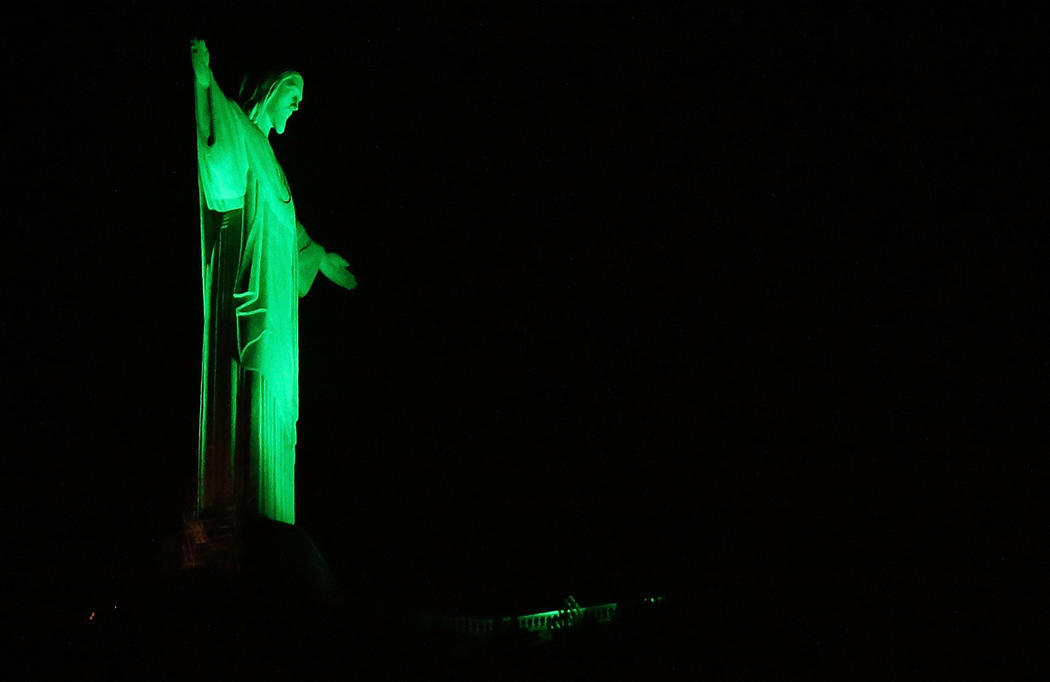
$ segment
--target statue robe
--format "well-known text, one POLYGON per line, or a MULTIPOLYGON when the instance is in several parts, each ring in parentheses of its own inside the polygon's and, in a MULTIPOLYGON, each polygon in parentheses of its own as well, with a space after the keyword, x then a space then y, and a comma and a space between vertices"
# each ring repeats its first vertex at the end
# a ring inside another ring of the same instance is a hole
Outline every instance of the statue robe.
POLYGON ((211 138, 197 140, 201 214, 204 320, 197 507, 200 514, 212 509, 255 510, 265 517, 291 524, 295 519, 294 481, 296 430, 298 415, 298 298, 309 290, 325 251, 310 241, 297 219, 289 185, 267 139, 236 104, 228 99, 214 81, 204 93, 210 110, 211 138))

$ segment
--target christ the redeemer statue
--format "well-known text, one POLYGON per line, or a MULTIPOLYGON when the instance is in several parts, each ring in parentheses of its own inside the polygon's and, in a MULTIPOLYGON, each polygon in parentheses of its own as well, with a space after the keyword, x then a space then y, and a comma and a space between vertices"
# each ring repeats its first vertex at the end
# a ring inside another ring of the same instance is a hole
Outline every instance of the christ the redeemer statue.
POLYGON ((195 80, 196 122, 201 216, 204 317, 197 507, 198 514, 220 509, 261 515, 291 525, 295 520, 294 472, 298 402, 298 299, 309 291, 318 270, 337 285, 351 290, 357 285, 345 259, 312 241, 297 218, 287 179, 267 139, 272 130, 282 135, 290 116, 298 109, 303 97, 303 78, 295 70, 272 74, 236 103, 227 98, 212 75, 208 50, 203 40, 192 39, 190 48, 195 80))

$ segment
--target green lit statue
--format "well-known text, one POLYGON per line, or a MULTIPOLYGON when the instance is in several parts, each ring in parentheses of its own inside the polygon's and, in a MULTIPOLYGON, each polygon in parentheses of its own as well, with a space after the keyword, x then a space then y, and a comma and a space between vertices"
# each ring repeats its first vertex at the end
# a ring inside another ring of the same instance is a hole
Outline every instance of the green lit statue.
POLYGON ((228 99, 213 78, 206 43, 193 38, 190 48, 195 80, 197 145, 201 212, 204 325, 197 507, 199 514, 218 509, 252 512, 286 523, 295 522, 294 476, 298 393, 298 299, 309 291, 318 270, 337 285, 351 290, 357 285, 345 259, 312 241, 297 218, 288 182, 267 139, 272 130, 282 135, 289 119, 303 99, 303 78, 295 71, 272 74, 236 103, 228 99))

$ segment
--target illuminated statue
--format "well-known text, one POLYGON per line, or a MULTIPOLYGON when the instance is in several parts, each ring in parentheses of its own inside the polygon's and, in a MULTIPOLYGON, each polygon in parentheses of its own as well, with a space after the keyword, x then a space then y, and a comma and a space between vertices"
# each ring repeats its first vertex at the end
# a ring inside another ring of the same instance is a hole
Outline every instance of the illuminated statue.
POLYGON ((267 139, 273 129, 280 135, 303 99, 303 80, 299 72, 289 71, 268 76, 238 104, 228 99, 213 78, 208 49, 202 40, 193 39, 190 46, 195 79, 196 120, 202 237, 202 263, 204 298, 204 328, 197 507, 199 513, 214 509, 253 510, 276 521, 295 523, 294 477, 298 391, 298 298, 306 294, 319 270, 337 285, 351 290, 357 285, 345 259, 313 242, 297 219, 289 185, 267 139))

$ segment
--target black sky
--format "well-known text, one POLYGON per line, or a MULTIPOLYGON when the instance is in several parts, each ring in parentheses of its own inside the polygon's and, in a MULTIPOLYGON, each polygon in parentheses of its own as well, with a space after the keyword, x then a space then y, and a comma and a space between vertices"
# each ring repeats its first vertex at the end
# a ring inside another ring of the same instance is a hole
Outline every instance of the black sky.
POLYGON ((1024 496, 1045 479, 1045 465, 1002 420, 1032 425, 1037 411, 1015 388, 1047 377, 1036 303, 1044 236, 1020 225, 1036 216, 1007 201, 1028 176, 1023 128, 1035 121, 1023 69, 1032 60, 1031 17, 895 16, 856 4, 835 13, 730 9, 697 11, 688 3, 535 3, 519 8, 462 2, 406 6, 359 2, 337 12, 264 3, 248 18, 198 5, 161 12, 143 5, 78 13, 43 9, 20 29, 8 81, 15 118, 6 135, 17 175, 3 328, 10 351, 7 417, 21 550, 35 573, 87 588, 145 568, 187 507, 195 463, 201 303, 189 36, 207 39, 218 80, 231 93, 245 69, 292 66, 305 74, 305 103, 273 146, 291 182, 300 216, 317 240, 347 257, 361 285, 350 295, 321 280, 301 306, 301 410, 298 478, 299 518, 340 573, 438 599, 421 584, 442 583, 450 601, 528 600, 563 591, 599 600, 629 591, 696 589, 706 575, 748 574, 761 584, 763 565, 861 573, 884 560, 889 572, 919 547, 946 562, 957 541, 1001 524, 999 554, 1024 558, 1034 512, 1024 496), (492 578, 463 577, 481 564, 492 578))

